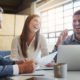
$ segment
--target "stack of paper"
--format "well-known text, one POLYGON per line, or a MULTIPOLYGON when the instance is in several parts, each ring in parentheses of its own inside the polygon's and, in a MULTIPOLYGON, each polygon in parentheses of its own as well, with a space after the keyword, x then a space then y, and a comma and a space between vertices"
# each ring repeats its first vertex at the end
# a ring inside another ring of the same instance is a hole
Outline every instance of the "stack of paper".
POLYGON ((55 53, 52 53, 48 55, 43 57, 38 61, 38 65, 42 66, 43 65, 48 65, 46 64, 51 63, 52 60, 53 62, 55 55, 56 57, 57 52, 53 52, 55 53))

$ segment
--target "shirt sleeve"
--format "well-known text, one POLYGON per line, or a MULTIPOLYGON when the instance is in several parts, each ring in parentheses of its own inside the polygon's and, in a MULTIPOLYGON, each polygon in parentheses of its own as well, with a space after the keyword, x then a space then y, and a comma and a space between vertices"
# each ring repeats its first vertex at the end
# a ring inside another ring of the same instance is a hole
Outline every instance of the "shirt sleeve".
POLYGON ((0 77, 8 76, 12 76, 13 74, 13 65, 0 65, 0 77))
POLYGON ((18 65, 13 65, 13 75, 18 75, 19 73, 19 69, 18 65))

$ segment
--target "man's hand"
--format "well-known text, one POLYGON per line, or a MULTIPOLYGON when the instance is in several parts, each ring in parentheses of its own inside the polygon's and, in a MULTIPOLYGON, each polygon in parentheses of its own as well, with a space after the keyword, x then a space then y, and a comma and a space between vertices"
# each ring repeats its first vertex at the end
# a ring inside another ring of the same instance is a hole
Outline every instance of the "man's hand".
POLYGON ((25 73, 30 73, 34 71, 35 69, 35 62, 31 60, 27 60, 21 64, 19 64, 19 68, 20 74, 25 73))
POLYGON ((56 47, 57 47, 62 44, 67 37, 68 36, 68 32, 66 28, 60 35, 58 38, 56 45, 56 47))

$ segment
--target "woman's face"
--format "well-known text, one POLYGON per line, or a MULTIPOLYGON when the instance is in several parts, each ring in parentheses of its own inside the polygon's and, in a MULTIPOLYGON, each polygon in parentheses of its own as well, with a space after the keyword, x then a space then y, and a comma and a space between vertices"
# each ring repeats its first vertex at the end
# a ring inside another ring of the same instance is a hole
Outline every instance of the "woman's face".
POLYGON ((30 21, 29 25, 29 29, 31 33, 36 33, 40 28, 40 23, 41 25, 40 18, 39 17, 35 17, 30 21))

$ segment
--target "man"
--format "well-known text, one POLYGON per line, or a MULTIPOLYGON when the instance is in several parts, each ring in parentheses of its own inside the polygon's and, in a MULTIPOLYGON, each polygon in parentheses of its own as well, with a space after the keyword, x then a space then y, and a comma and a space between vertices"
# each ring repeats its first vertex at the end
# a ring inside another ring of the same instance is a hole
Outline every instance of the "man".
MULTIPOLYGON (((33 61, 29 60, 26 60, 22 61, 24 60, 20 61, 13 61, 8 59, 4 59, 3 56, 2 58, 0 54, 0 77, 7 76, 17 75, 20 74, 25 73, 29 73, 34 71, 34 67, 35 65, 33 61)), ((0 27, 1 29, 1 24, 2 18, 1 20, 2 16, 3 10, 0 6, 0 27)))
MULTIPOLYGON (((80 45, 80 10, 79 10, 77 11, 73 14, 73 34, 69 36, 68 35, 68 30, 66 29, 62 32, 58 38, 58 39, 55 46, 53 51, 52 52, 58 51, 57 50, 59 46, 59 45, 63 44, 64 45, 80 45)), ((57 54, 54 59, 56 63, 57 59, 57 54)))
POLYGON ((68 36, 68 32, 69 31, 65 30, 61 33, 55 46, 55 47, 57 51, 58 46, 62 44, 67 45, 76 45, 74 44, 80 45, 80 10, 76 11, 73 15, 73 34, 70 36, 68 36))

